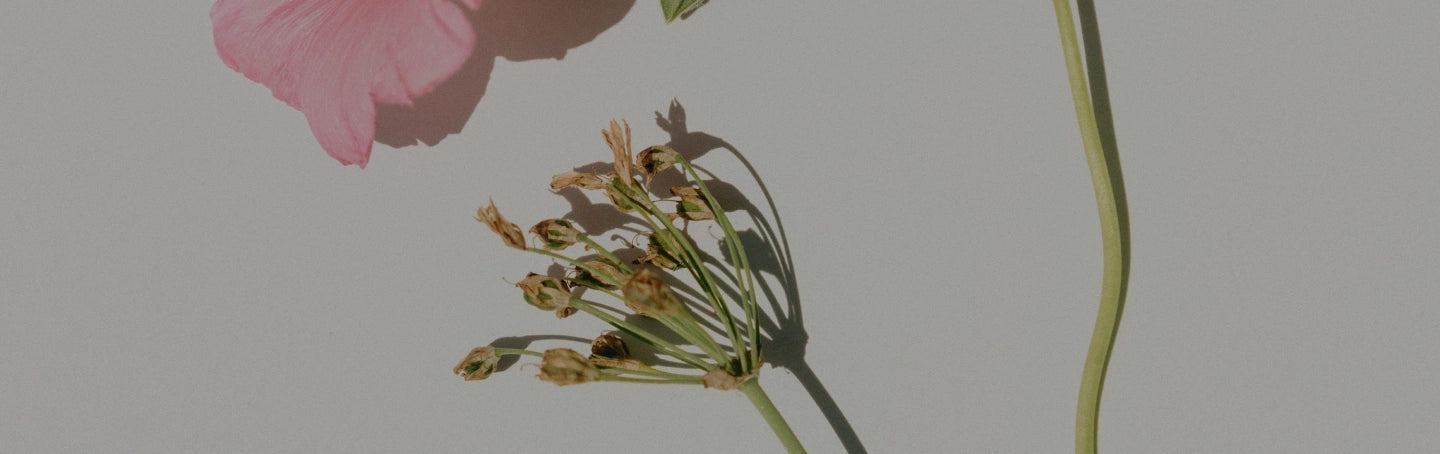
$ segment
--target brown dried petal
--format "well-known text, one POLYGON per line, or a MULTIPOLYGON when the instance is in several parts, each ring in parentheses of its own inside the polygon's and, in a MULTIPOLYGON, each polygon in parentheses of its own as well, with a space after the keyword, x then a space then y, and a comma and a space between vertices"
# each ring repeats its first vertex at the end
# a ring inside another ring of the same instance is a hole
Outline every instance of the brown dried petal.
POLYGON ((702 378, 704 387, 716 389, 724 391, 736 389, 740 381, 739 377, 732 375, 722 367, 708 371, 702 378))
POLYGON ((540 309, 553 311, 569 306, 570 293, 561 280, 554 277, 530 273, 515 286, 523 291, 526 302, 540 309))
POLYGON ((518 226, 510 222, 501 215, 491 199, 488 207, 480 207, 477 211, 476 219, 481 222, 487 225, 492 231, 501 236, 507 246, 521 250, 527 250, 523 234, 520 230, 518 226))
POLYGON ((706 198, 696 188, 685 186, 671 187, 672 194, 681 198, 676 208, 678 216, 691 220, 711 220, 716 217, 706 198))
POLYGON ((548 381, 560 386, 584 383, 597 380, 599 373, 598 368, 583 356, 573 350, 565 348, 557 348, 544 351, 540 368, 541 372, 538 376, 541 380, 548 381))
POLYGON ((637 155, 636 159, 641 171, 647 175, 654 175, 675 165, 680 154, 668 146, 660 145, 656 145, 645 149, 637 155))
POLYGON ((496 353, 494 348, 490 346, 482 346, 474 349, 454 367, 454 373, 463 377, 466 381, 478 380, 482 380, 489 377, 494 371, 499 361, 499 357, 496 353))
POLYGON ((595 174, 570 171, 553 176, 550 186, 553 191, 558 191, 564 188, 572 186, 591 190, 603 189, 606 185, 605 180, 595 174))
POLYGON ((608 130, 602 130, 602 135, 611 149, 614 157, 617 176, 625 186, 635 187, 632 166, 631 137, 628 122, 624 123, 623 132, 616 120, 611 120, 608 130))
POLYGON ((623 291, 625 305, 635 312, 643 315, 652 316, 660 314, 667 315, 679 315, 683 307, 670 288, 657 274, 647 269, 643 269, 636 272, 626 284, 623 291))
POLYGON ((567 248, 576 242, 580 233, 570 222, 562 219, 548 219, 540 222, 533 226, 530 232, 540 238, 543 244, 547 249, 554 250, 561 250, 567 248))

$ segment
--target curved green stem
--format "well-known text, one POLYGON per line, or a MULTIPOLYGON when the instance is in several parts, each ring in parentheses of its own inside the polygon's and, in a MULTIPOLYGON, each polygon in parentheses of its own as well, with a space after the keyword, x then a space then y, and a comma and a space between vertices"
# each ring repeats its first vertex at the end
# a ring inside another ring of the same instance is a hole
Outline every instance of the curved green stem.
POLYGON ((743 381, 738 385, 738 389, 748 398, 772 429, 789 454, 802 454, 806 452, 800 442, 783 417, 755 378, 751 378, 743 381))
POLYGON ((1082 375, 1077 411, 1076 430, 1076 454, 1094 454, 1097 450, 1099 408, 1106 373, 1123 311, 1129 270, 1129 238, 1128 213, 1110 109, 1099 35, 1093 0, 1077 0, 1085 48, 1083 67, 1069 0, 1054 0, 1055 9, 1079 126, 1094 187, 1101 226, 1104 262, 1100 304, 1082 375))

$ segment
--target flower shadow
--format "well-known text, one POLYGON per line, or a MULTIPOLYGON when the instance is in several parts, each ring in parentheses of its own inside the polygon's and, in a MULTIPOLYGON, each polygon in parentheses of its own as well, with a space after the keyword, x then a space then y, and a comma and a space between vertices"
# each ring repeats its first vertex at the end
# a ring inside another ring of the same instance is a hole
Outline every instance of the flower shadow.
POLYGON ((431 92, 415 100, 412 105, 377 104, 375 141, 396 148, 422 143, 433 146, 449 135, 461 132, 485 94, 497 58, 519 61, 553 58, 560 61, 569 50, 594 40, 601 33, 618 23, 634 5, 635 0, 589 0, 581 2, 570 0, 486 0, 469 17, 476 33, 475 49, 458 72, 431 92))
MULTIPOLYGON (((812 398, 849 454, 862 454, 867 452, 847 418, 805 358, 809 335, 805 329, 800 295, 786 234, 774 201, 766 185, 753 166, 737 148, 720 138, 698 131, 689 130, 684 106, 673 100, 667 113, 656 112, 656 124, 670 135, 670 141, 665 144, 678 152, 700 172, 718 203, 733 215, 741 213, 752 220, 753 228, 738 231, 739 240, 756 276, 757 289, 770 305, 761 308, 760 329, 764 347, 763 356, 767 363, 790 370, 812 398), (716 150, 726 152, 745 166, 758 186, 765 203, 765 208, 756 205, 737 187, 717 177, 697 161, 716 150)), ((594 236, 612 230, 633 231, 643 224, 636 218, 619 212, 609 205, 593 203, 589 198, 572 188, 573 193, 561 192, 571 204, 573 210, 564 217, 575 221, 594 236)), ((658 174, 651 185, 653 191, 683 183, 683 177, 676 172, 658 174)), ((714 268, 732 282, 737 281, 725 263, 716 263, 714 268)), ((598 163, 577 168, 602 172, 609 169, 598 163)), ((732 301, 739 298, 734 287, 721 285, 732 301)), ((681 285, 676 290, 694 295, 698 293, 681 285)), ((722 239, 719 251, 729 251, 722 239)), ((699 312, 706 312, 705 308, 691 307, 699 312)), ((724 257, 728 264, 734 257, 724 257)))

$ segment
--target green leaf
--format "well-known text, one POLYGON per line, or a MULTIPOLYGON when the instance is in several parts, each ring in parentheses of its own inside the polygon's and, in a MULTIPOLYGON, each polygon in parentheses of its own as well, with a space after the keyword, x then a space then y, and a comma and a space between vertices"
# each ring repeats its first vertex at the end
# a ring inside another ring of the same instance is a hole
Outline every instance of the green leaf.
POLYGON ((664 14, 666 23, 670 23, 674 20, 683 16, 687 16, 700 6, 704 4, 708 0, 660 0, 661 7, 664 14))

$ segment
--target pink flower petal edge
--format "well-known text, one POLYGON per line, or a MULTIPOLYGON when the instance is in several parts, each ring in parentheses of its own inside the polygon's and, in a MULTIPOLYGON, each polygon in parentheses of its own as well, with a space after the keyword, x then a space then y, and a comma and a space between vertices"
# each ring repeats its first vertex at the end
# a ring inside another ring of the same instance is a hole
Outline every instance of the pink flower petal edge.
MULTIPOLYGON (((270 88, 274 96, 304 113, 314 136, 326 152, 345 165, 354 164, 364 167, 370 157, 375 131, 375 102, 409 104, 454 74, 470 55, 476 37, 464 10, 451 0, 217 0, 211 11, 215 43, 219 56, 229 67, 270 88)), ((467 8, 477 9, 481 0, 460 0, 467 8)))

